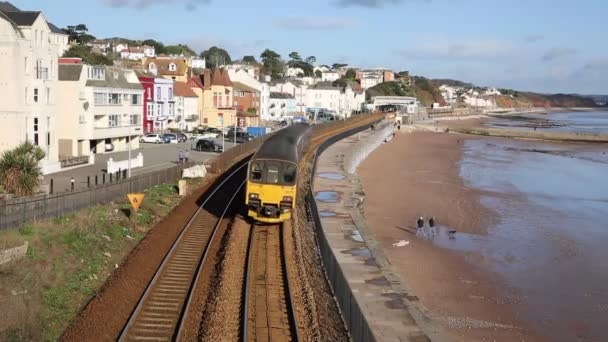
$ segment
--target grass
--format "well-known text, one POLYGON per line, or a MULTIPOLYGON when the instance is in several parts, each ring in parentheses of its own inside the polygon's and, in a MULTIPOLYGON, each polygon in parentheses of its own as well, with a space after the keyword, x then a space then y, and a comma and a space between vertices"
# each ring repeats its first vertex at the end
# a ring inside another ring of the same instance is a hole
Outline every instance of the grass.
MULTIPOLYGON (((149 189, 137 217, 138 230, 130 229, 130 206, 127 199, 106 205, 97 206, 52 219, 24 225, 21 229, 0 232, 0 246, 22 245, 24 241, 29 241, 27 257, 0 270, 0 305, 8 319, 0 321, 0 340, 19 341, 51 341, 57 339, 70 322, 103 284, 105 280, 122 260, 145 235, 147 231, 171 211, 180 201, 175 184, 164 184, 149 189), (23 295, 11 296, 11 290, 28 291, 23 295)), ((201 180, 190 181, 192 189, 201 184, 201 180)))

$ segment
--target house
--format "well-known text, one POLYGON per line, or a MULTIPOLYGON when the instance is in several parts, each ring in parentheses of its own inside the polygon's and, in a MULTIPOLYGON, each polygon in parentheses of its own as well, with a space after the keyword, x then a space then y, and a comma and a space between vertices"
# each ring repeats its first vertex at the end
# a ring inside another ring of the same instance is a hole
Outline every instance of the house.
POLYGON ((329 66, 325 65, 321 65, 313 68, 313 71, 316 75, 317 71, 319 71, 322 73, 325 72, 328 72, 332 69, 329 66))
POLYGON ((236 124, 236 116, 237 112, 233 105, 233 85, 227 70, 217 68, 213 70, 205 69, 201 75, 191 77, 188 84, 198 96, 198 101, 199 125, 221 128, 236 124))
POLYGON ((278 83, 271 85, 270 90, 272 92, 284 93, 292 95, 295 98, 296 106, 295 112, 299 114, 304 114, 306 105, 305 104, 305 92, 308 87, 302 83, 296 80, 286 82, 282 83, 278 83))
POLYGON ((233 103, 237 110, 240 111, 249 112, 255 114, 259 114, 260 110, 260 92, 256 89, 239 82, 233 82, 233 103))
POLYGON ((180 82, 187 82, 189 74, 187 62, 185 58, 177 58, 157 57, 155 58, 146 58, 143 64, 146 70, 154 75, 180 82))
POLYGON ((43 174, 60 171, 60 166, 56 133, 58 122, 56 116, 57 77, 58 73, 57 60, 68 47, 68 35, 49 22, 40 11, 22 11, 8 2, 0 2, 0 93, 2 97, 0 104, 0 153, 13 148, 25 141, 30 141, 42 148, 46 155, 40 163, 43 174))
POLYGON ((288 77, 297 77, 304 76, 304 70, 300 68, 294 68, 290 67, 288 68, 287 68, 285 76, 288 77))
POLYGON ((296 113, 296 101, 293 95, 285 93, 275 92, 270 92, 270 104, 269 108, 271 120, 278 121, 284 119, 289 116, 294 116, 296 113))
POLYGON ((332 82, 337 80, 340 78, 340 74, 336 71, 332 70, 330 70, 322 72, 321 81, 324 82, 332 82))
POLYGON ((391 70, 380 68, 376 69, 369 69, 361 71, 358 79, 360 80, 361 86, 364 90, 375 86, 381 83, 386 82, 392 81, 395 79, 394 74, 391 70))
POLYGON ((137 60, 141 60, 145 57, 144 49, 141 47, 128 47, 120 52, 120 59, 137 60))
POLYGON ((205 58, 201 58, 193 56, 194 57, 192 57, 188 59, 189 63, 188 65, 190 68, 197 69, 205 69, 206 67, 206 62, 205 58))
POLYGON ((265 121, 269 121, 272 119, 269 113, 270 99, 270 84, 264 81, 260 81, 252 76, 250 73, 243 69, 238 69, 234 70, 228 70, 229 75, 230 79, 234 82, 238 82, 245 85, 255 89, 259 92, 259 106, 260 108, 258 113, 261 120, 265 121))
POLYGON ((160 77, 155 77, 154 80, 154 111, 152 115, 148 114, 148 120, 152 121, 152 127, 154 132, 163 132, 170 128, 176 128, 175 98, 174 97, 173 86, 174 80, 160 77))
POLYGON ((174 82, 173 94, 175 99, 176 121, 176 128, 183 130, 190 131, 198 126, 198 116, 197 112, 198 100, 198 96, 186 82, 174 82))
POLYGON ((151 58, 156 56, 155 47, 153 46, 144 45, 140 48, 142 48, 144 53, 144 57, 146 57, 151 58))
POLYGON ((239 70, 243 70, 247 73, 252 77, 256 79, 259 79, 260 71, 260 66, 253 63, 250 63, 242 61, 235 61, 231 64, 223 66, 224 69, 229 71, 230 72, 239 70))
POLYGON ((111 50, 112 44, 110 40, 102 39, 96 39, 86 44, 86 45, 91 47, 93 51, 97 51, 103 55, 107 55, 107 53, 112 51, 111 50))
POLYGON ((57 99, 57 121, 62 123, 57 126, 57 136, 60 147, 60 155, 67 157, 82 156, 122 151, 139 148, 139 138, 143 133, 142 120, 144 91, 136 74, 132 70, 109 66, 97 66, 71 63, 59 65, 59 83, 57 99))
POLYGON ((138 72, 138 78, 143 89, 142 112, 143 114, 142 116, 143 134, 147 134, 154 131, 154 122, 153 118, 155 111, 154 93, 155 87, 155 79, 154 75, 148 73, 138 72))
POLYGON ((354 113, 361 111, 365 98, 365 93, 362 91, 356 91, 352 86, 340 87, 328 82, 320 82, 310 87, 305 90, 305 112, 309 109, 323 109, 334 112, 342 118, 348 118, 354 113))

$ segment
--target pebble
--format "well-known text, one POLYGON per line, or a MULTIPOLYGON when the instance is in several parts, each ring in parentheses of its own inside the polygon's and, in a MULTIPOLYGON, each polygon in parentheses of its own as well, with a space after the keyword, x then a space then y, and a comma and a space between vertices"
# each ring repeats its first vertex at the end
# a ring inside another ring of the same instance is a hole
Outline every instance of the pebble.
POLYGON ((111 258, 111 256, 110 252, 104 252, 103 255, 109 258, 111 258))
POLYGON ((27 294, 29 292, 25 289, 23 290, 18 291, 16 290, 11 290, 11 294, 14 296, 27 294))
POLYGON ((126 235, 126 238, 129 240, 135 240, 132 236, 128 235, 126 235))
POLYGON ((103 238, 109 242, 111 241, 111 238, 110 237, 106 235, 102 235, 102 239, 103 238))

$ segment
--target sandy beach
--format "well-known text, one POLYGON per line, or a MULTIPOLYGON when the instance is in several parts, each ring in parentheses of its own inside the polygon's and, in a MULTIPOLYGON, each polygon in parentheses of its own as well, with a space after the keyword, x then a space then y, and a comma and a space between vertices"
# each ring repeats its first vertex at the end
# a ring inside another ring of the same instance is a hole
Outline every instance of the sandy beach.
POLYGON ((490 341, 494 340, 513 341, 540 341, 545 340, 541 335, 530 329, 518 315, 525 302, 517 291, 506 286, 499 275, 471 266, 485 263, 484 256, 475 252, 461 252, 437 247, 426 239, 416 236, 415 226, 416 218, 434 216, 441 227, 457 230, 456 236, 469 233, 483 236, 495 218, 495 214, 480 204, 481 192, 466 187, 460 177, 458 164, 462 154, 461 147, 466 136, 454 134, 423 132, 405 133, 400 131, 392 142, 383 145, 366 159, 357 171, 360 177, 366 194, 365 215, 376 239, 381 243, 390 261, 414 293, 419 297, 431 316, 442 322, 450 336, 459 341, 490 341), (394 242, 406 240, 411 243, 405 247, 393 247, 394 242))

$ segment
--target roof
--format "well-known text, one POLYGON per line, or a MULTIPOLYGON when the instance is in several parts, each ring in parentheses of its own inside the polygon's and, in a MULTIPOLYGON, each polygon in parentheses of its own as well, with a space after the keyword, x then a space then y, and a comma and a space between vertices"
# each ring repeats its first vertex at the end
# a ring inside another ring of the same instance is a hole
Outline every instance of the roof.
POLYGON ((236 90, 251 92, 259 92, 258 90, 252 87, 251 87, 239 82, 232 82, 233 88, 236 90))
POLYGON ((66 32, 55 25, 49 22, 48 21, 48 25, 51 31, 52 32, 58 34, 69 35, 66 32))
POLYGON ((174 82, 173 90, 174 96, 191 97, 197 97, 196 93, 195 93, 189 85, 185 82, 174 82))
POLYGON ((151 58, 146 60, 145 67, 149 69, 149 65, 153 63, 155 64, 159 74, 162 75, 166 75, 177 76, 186 74, 188 68, 186 63, 184 59, 157 58, 151 58), (173 63, 176 65, 176 71, 169 71, 169 65, 173 63))
POLYGON ((106 69, 105 76, 105 80, 87 80, 86 86, 97 87, 115 88, 130 89, 143 89, 139 81, 135 83, 128 82, 125 76, 126 72, 131 72, 131 70, 127 70, 115 67, 107 66, 102 66, 106 69), (114 72, 118 73, 118 79, 113 77, 114 72))
POLYGON ((270 92, 270 98, 279 99, 294 99, 294 96, 290 94, 286 93, 274 92, 270 92))
POLYGON ((254 156, 252 160, 259 159, 271 159, 292 161, 293 162, 297 162, 298 158, 297 141, 303 136, 310 132, 311 126, 304 123, 298 123, 284 128, 270 136, 262 145, 254 156))
POLYGON ((218 68, 214 69, 213 75, 211 79, 211 85, 222 86, 230 87, 233 86, 233 85, 228 74, 228 71, 224 69, 223 69, 218 68))
POLYGON ((59 64, 58 69, 58 81, 76 81, 80 80, 80 78, 83 66, 82 64, 59 64))
POLYGON ((5 1, 0 1, 0 12, 10 11, 15 12, 17 12, 21 10, 10 3, 11 2, 5 1))
POLYGON ((41 13, 40 11, 2 11, 6 17, 10 18, 12 22, 19 26, 31 26, 35 21, 41 13))
POLYGON ((311 85, 311 89, 326 90, 341 90, 341 88, 336 86, 334 86, 332 82, 319 82, 312 86, 311 85))
POLYGON ((219 86, 232 87, 233 85, 232 81, 231 81, 227 70, 221 69, 216 68, 213 72, 209 69, 204 69, 203 73, 199 75, 194 76, 190 79, 191 85, 195 85, 203 89, 209 89, 212 85, 219 86))

